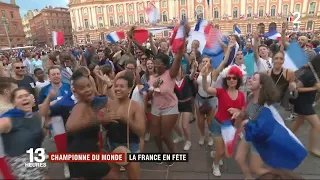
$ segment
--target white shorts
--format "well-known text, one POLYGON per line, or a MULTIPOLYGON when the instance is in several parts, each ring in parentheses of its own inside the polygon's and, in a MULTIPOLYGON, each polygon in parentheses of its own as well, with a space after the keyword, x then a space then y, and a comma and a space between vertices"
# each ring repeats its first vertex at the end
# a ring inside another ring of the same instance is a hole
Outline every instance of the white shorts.
POLYGON ((152 106, 151 110, 151 114, 155 116, 171 115, 179 114, 178 105, 175 105, 175 106, 164 109, 161 109, 161 110, 157 108, 152 106))

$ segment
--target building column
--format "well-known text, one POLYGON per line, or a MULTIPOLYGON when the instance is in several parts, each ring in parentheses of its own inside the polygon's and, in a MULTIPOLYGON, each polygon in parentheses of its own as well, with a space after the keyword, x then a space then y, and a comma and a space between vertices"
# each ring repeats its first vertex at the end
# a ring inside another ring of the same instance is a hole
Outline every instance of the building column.
POLYGON ((170 18, 172 21, 175 14, 174 5, 175 5, 174 1, 169 1, 167 0, 167 8, 170 9, 166 12, 168 12, 168 21, 170 18), (171 7, 173 8, 168 8, 171 7))
POLYGON ((97 15, 96 6, 93 6, 92 9, 92 18, 93 26, 95 26, 94 30, 95 29, 98 28, 97 18, 96 13, 97 15))
POLYGON ((108 6, 102 6, 103 10, 104 24, 106 26, 108 26, 109 22, 108 23, 107 9, 108 6))
POLYGON ((112 6, 114 7, 114 20, 116 24, 120 25, 118 21, 118 17, 117 12, 118 8, 117 5, 112 6))
POLYGON ((134 20, 135 22, 133 23, 138 22, 138 10, 137 3, 133 3, 134 5, 134 20))
POLYGON ((128 21, 128 14, 127 10, 128 6, 128 3, 124 3, 123 5, 124 9, 124 22, 127 23, 128 21))
POLYGON ((79 23, 82 28, 84 28, 84 24, 82 14, 82 8, 80 8, 79 10, 78 8, 79 22, 81 23, 79 23))

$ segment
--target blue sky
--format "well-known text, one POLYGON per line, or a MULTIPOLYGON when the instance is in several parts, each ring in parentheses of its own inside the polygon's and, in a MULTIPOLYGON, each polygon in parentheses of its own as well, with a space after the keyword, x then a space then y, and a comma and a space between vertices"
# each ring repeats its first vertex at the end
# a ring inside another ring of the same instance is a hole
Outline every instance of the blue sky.
MULTIPOLYGON (((67 7, 67 4, 69 0, 16 0, 16 3, 19 7, 20 5, 20 13, 22 17, 28 10, 39 9, 39 10, 43 9, 46 6, 50 6, 50 5, 54 7, 56 6, 63 7, 67 7)), ((11 1, 9 0, 3 0, 3 1, 8 3, 11 1)))

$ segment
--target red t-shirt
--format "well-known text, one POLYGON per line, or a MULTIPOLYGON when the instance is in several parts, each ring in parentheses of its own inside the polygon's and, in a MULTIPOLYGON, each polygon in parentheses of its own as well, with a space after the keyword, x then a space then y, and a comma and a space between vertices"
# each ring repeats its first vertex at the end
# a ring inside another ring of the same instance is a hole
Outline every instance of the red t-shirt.
POLYGON ((234 108, 239 109, 241 110, 245 105, 245 97, 243 92, 242 91, 238 91, 238 96, 236 100, 232 100, 226 90, 222 88, 216 88, 217 92, 216 95, 218 99, 218 108, 217 112, 215 116, 218 121, 221 122, 221 123, 231 119, 232 116, 228 111, 229 108, 234 108))

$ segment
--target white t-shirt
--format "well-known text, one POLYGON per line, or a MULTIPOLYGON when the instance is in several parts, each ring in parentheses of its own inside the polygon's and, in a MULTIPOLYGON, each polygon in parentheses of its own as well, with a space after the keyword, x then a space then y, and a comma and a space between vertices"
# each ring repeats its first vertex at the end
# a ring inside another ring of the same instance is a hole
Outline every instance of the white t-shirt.
MULTIPOLYGON (((202 83, 202 76, 200 73, 197 79, 198 89, 198 94, 202 97, 207 97, 212 96, 210 95, 204 91, 202 83)), ((207 82, 209 87, 215 87, 215 83, 216 83, 215 81, 211 80, 212 76, 211 74, 212 73, 208 74, 207 78, 207 82)))
POLYGON ((43 81, 45 82, 41 82, 37 81, 36 83, 36 87, 40 90, 44 87, 50 84, 51 83, 47 80, 43 81))
POLYGON ((272 60, 269 56, 268 60, 262 59, 261 57, 256 61, 255 66, 255 72, 264 72, 273 68, 273 65, 272 60))
POLYGON ((132 93, 131 100, 137 101, 139 103, 143 105, 144 104, 142 95, 141 95, 139 91, 138 84, 133 91, 132 93))

